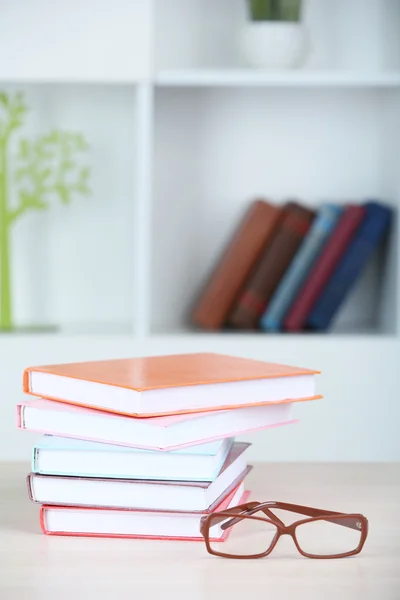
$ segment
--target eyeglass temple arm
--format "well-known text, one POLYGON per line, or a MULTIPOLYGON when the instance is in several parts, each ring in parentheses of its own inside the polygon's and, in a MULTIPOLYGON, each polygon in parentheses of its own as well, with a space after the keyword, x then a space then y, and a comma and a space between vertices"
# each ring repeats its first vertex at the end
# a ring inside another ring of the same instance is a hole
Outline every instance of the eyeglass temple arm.
MULTIPOLYGON (((279 502, 275 502, 272 507, 270 503, 266 503, 271 508, 285 510, 311 517, 321 517, 326 516, 333 517, 338 516, 338 519, 330 518, 329 521, 342 526, 350 528, 355 530, 359 530, 359 519, 352 516, 347 517, 341 513, 298 505, 279 502)), ((265 512, 265 509, 261 503, 258 509, 265 512)))
POLYGON ((232 513, 236 512, 241 513, 236 517, 234 517, 225 522, 221 527, 222 531, 241 521, 245 516, 250 516, 255 513, 259 511, 263 512, 266 516, 275 522, 279 522, 282 526, 286 526, 282 521, 267 508, 260 508, 261 504, 257 502, 253 502, 245 505, 241 505, 224 511, 224 514, 220 516, 213 516, 213 525, 217 525, 218 523, 227 519, 228 513, 232 513))
MULTIPOLYGON (((254 502, 242 505, 224 511, 225 514, 219 517, 215 515, 213 518, 213 525, 216 525, 227 518, 227 513, 235 512, 239 512, 241 516, 234 517, 222 525, 221 529, 225 530, 226 529, 241 521, 243 516, 250 516, 257 512, 263 512, 267 517, 275 522, 278 522, 280 525, 285 526, 284 522, 275 515, 267 506, 263 506, 263 503, 254 502)), ((278 508, 278 501, 273 503, 267 503, 273 508, 278 508)))
MULTIPOLYGON (((250 502, 245 504, 230 508, 225 511, 220 511, 224 513, 219 516, 217 512, 213 514, 213 526, 227 519, 228 513, 230 514, 241 513, 242 515, 246 515, 255 508, 259 506, 260 502, 250 502)), ((222 529, 226 529, 228 527, 241 520, 240 518, 234 518, 225 523, 222 529)), ((208 516, 201 519, 201 526, 200 531, 203 532, 208 516)))
POLYGON ((316 517, 327 516, 331 517, 338 516, 338 519, 330 518, 330 522, 359 531, 359 519, 352 516, 347 517, 341 513, 297 505, 279 502, 275 502, 261 503, 254 502, 242 505, 224 511, 225 514, 219 517, 215 516, 212 523, 215 525, 227 519, 227 513, 236 512, 241 514, 225 522, 221 527, 222 531, 241 521, 243 517, 248 516, 260 511, 273 521, 278 522, 283 526, 285 525, 270 509, 272 508, 284 510, 311 517, 316 517))

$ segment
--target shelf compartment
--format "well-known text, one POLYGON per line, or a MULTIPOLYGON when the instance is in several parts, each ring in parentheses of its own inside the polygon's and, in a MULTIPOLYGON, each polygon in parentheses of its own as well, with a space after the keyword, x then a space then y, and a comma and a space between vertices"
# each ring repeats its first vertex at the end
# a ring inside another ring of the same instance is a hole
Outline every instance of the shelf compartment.
POLYGON ((136 174, 135 169, 137 150, 135 145, 137 93, 135 86, 47 85, 15 85, 2 89, 24 91, 27 104, 30 108, 25 124, 16 134, 16 139, 23 137, 31 139, 55 129, 82 132, 91 147, 81 161, 91 169, 89 184, 92 192, 90 196, 74 196, 68 205, 64 205, 54 196, 47 211, 28 211, 12 229, 12 292, 16 328, 41 327, 60 330, 107 331, 133 331, 134 281, 134 213, 136 198, 136 174))
MULTIPOLYGON (((190 321, 190 311, 213 265, 248 203, 258 196, 280 203, 294 197, 312 207, 327 201, 343 203, 376 199, 398 207, 400 184, 394 158, 398 142, 390 143, 391 133, 399 119, 397 90, 323 89, 295 89, 291 94, 279 89, 236 89, 234 93, 224 88, 163 88, 156 88, 155 113, 155 151, 151 280, 151 333, 174 332, 186 327, 190 321), (383 110, 387 118, 380 119, 383 110)), ((371 331, 381 334, 396 334, 398 309, 397 292, 398 272, 397 215, 395 210, 395 222, 389 244, 376 254, 341 311, 336 325, 339 331, 350 327, 355 335, 371 331)))
MULTIPOLYGON (((313 75, 306 71, 313 70, 328 72, 328 80, 331 85, 337 76, 329 73, 336 72, 341 85, 348 80, 344 73, 349 73, 349 79, 370 84, 379 80, 381 72, 400 71, 400 44, 398 33, 400 26, 400 2, 396 0, 351 0, 308 0, 304 5, 302 19, 309 38, 309 51, 304 64, 298 72, 288 72, 288 79, 299 77, 303 85, 313 82, 313 75), (370 71, 376 72, 376 77, 370 71)), ((227 83, 237 80, 243 82, 242 70, 247 66, 240 50, 240 34, 248 19, 247 0, 154 0, 154 61, 156 72, 160 74, 160 79, 171 82, 175 79, 174 72, 185 81, 190 79, 189 72, 193 71, 192 82, 201 79, 214 82, 214 76, 208 74, 220 69, 227 83), (231 77, 225 71, 240 70, 231 77)), ((264 74, 259 75, 255 69, 253 79, 249 78, 252 83, 267 79, 264 74)), ((271 81, 285 83, 285 77, 271 75, 271 81)), ((319 81, 319 85, 325 79, 323 74, 319 81)))

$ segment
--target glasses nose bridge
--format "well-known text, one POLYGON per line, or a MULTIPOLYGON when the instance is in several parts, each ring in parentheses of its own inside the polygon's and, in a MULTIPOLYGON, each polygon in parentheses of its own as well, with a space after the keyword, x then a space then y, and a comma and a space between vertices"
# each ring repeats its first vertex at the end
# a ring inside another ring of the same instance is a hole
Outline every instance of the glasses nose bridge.
POLYGON ((292 537, 293 537, 294 532, 295 528, 296 527, 293 524, 282 526, 279 529, 279 536, 288 535, 292 537))

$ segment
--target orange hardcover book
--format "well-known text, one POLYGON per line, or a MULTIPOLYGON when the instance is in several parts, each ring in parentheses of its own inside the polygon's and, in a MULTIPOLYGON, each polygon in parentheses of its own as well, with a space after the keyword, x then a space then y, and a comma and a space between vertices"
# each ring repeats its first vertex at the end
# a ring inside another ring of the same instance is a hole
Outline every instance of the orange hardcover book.
POLYGON ((86 362, 34 367, 27 368, 24 373, 23 388, 26 393, 65 403, 136 417, 145 417, 218 410, 283 402, 291 402, 319 398, 315 391, 315 376, 318 371, 308 369, 213 353, 197 353, 193 354, 173 355, 86 362))
POLYGON ((273 237, 278 227, 279 221, 283 213, 282 209, 260 199, 253 202, 249 207, 214 267, 204 288, 193 310, 192 319, 195 324, 203 328, 211 330, 217 330, 223 327, 231 311, 238 296, 242 291, 255 266, 273 237))

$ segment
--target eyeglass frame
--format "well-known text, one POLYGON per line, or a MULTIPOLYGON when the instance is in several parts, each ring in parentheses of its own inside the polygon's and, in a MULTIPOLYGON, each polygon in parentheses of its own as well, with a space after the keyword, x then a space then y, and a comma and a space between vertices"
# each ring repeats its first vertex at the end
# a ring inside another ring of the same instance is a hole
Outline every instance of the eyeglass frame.
POLYGON ((322 559, 329 559, 349 557, 360 553, 368 536, 368 520, 364 515, 357 513, 347 513, 331 511, 277 501, 261 502, 253 501, 221 511, 211 513, 202 518, 200 524, 200 533, 204 538, 207 550, 212 555, 228 558, 243 559, 261 558, 269 555, 273 550, 282 534, 291 536, 299 553, 307 558, 322 559), (277 529, 271 544, 265 552, 248 555, 238 555, 216 551, 214 551, 210 543, 210 522, 214 527, 219 522, 226 519, 226 517, 234 517, 222 526, 224 530, 245 519, 257 520, 273 524, 277 529), (337 516, 339 521, 349 521, 348 523, 336 522, 336 524, 360 531, 360 541, 356 549, 348 552, 329 555, 318 555, 305 552, 300 546, 296 537, 296 528, 303 524, 324 520, 334 523, 337 516), (285 510, 299 514, 307 515, 309 518, 299 520, 287 525, 271 512, 271 508, 285 510), (269 518, 255 517, 254 513, 262 511, 269 518))

